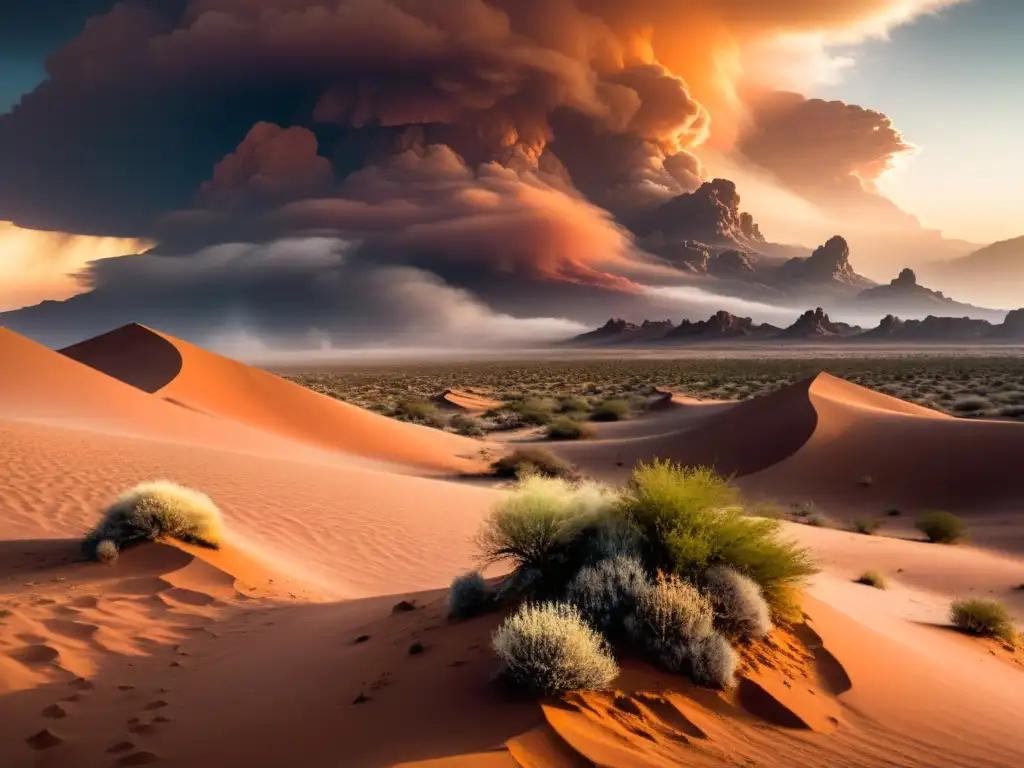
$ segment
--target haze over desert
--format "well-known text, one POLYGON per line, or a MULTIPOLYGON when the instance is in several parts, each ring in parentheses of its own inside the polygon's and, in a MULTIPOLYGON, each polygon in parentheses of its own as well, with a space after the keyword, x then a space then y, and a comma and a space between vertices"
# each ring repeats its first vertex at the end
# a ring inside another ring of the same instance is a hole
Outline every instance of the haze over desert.
POLYGON ((17 6, 0 21, 0 768, 279 768, 728 768, 1018 768, 1024 765, 1024 162, 1019 74, 1024 70, 1024 2, 997 0, 58 0, 17 6))

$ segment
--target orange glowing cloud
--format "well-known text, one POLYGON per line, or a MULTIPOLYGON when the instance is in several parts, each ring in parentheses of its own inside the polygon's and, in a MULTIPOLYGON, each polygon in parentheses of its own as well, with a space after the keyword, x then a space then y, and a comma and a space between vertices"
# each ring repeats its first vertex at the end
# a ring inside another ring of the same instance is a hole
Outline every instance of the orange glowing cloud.
POLYGON ((31 305, 46 300, 62 300, 83 292, 89 288, 78 279, 78 272, 90 262, 111 257, 140 253, 152 247, 152 243, 135 239, 86 236, 21 228, 10 222, 0 222, 0 312, 31 305))

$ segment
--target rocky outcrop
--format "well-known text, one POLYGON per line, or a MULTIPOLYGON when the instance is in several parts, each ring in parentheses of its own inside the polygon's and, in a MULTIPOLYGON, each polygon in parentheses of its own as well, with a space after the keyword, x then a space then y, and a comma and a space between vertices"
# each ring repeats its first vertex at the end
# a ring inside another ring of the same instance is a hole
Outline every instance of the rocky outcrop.
POLYGON ((862 331, 859 327, 840 322, 833 322, 821 307, 811 310, 807 310, 790 326, 780 332, 779 337, 791 339, 808 338, 819 338, 841 336, 849 336, 862 331))
POLYGON ((835 284, 854 286, 868 286, 873 282, 856 273, 849 261, 850 251, 847 241, 843 237, 835 235, 806 258, 793 258, 787 261, 778 268, 776 278, 784 282, 810 283, 822 285, 835 284))
POLYGON ((709 259, 707 269, 708 273, 717 277, 745 278, 754 274, 756 270, 755 263, 755 256, 744 251, 731 249, 719 253, 709 259))
POLYGON ((675 325, 671 320, 655 321, 645 320, 639 325, 628 322, 620 318, 612 318, 599 328, 572 338, 567 343, 579 345, 624 344, 652 342, 658 340, 674 329, 675 325))
POLYGON ((684 320, 664 337, 665 341, 674 340, 703 340, 733 338, 770 337, 778 333, 780 329, 767 324, 755 325, 751 318, 739 317, 725 311, 718 311, 707 320, 696 321, 684 320))
POLYGON ((1008 312, 1002 324, 995 326, 992 330, 991 334, 994 338, 1007 339, 1024 340, 1024 309, 1016 309, 1008 312))

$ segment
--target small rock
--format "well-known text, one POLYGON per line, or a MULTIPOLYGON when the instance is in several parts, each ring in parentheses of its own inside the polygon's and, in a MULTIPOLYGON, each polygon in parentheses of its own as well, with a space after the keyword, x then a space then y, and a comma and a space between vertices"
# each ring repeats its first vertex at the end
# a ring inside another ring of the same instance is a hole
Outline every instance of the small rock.
POLYGON ((425 646, 419 642, 415 642, 409 647, 408 651, 409 655, 417 655, 422 654, 425 650, 425 646))
POLYGON ((355 705, 361 704, 370 701, 370 697, 367 696, 361 692, 353 701, 352 704, 355 705))
POLYGON ((394 605, 392 611, 393 613, 414 611, 417 608, 413 601, 403 600, 394 605))
POLYGON ((43 709, 41 713, 43 716, 52 719, 60 719, 66 717, 68 713, 65 709, 58 704, 53 704, 43 709))
POLYGON ((365 635, 361 635, 355 639, 354 644, 360 644, 365 642, 369 640, 371 636, 367 634, 363 634, 365 635))

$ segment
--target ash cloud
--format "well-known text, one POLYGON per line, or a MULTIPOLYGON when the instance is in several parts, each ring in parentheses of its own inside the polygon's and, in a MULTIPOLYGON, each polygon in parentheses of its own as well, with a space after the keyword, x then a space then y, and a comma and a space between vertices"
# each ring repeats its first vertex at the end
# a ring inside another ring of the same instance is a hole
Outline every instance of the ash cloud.
MULTIPOLYGON (((316 317, 274 295, 257 259, 238 259, 223 273, 208 248, 223 242, 246 242, 257 248, 324 237, 348 243, 343 267, 297 257, 276 288, 307 297, 313 286, 338 283, 341 272, 363 291, 386 294, 386 283, 426 285, 511 316, 585 317, 600 302, 602 315, 635 305, 662 268, 638 249, 627 227, 707 180, 698 152, 708 138, 736 132, 740 51, 751 41, 786 33, 867 35, 950 0, 841 0, 827 4, 796 2, 626 0, 125 0, 97 18, 47 60, 48 79, 0 120, 0 217, 31 227, 97 235, 156 238, 162 246, 145 258, 97 263, 86 273, 93 292, 67 308, 110 306, 138 308, 153 275, 173 276, 182 289, 171 332, 200 310, 213 318, 219 301, 264 308, 255 324, 269 329, 272 309, 284 329, 302 323, 337 335, 360 317, 310 299, 316 317)), ((743 154, 761 164, 755 132, 743 154)), ((759 139, 772 146, 773 129, 759 139)), ((826 169, 840 180, 844 167, 826 169)))

